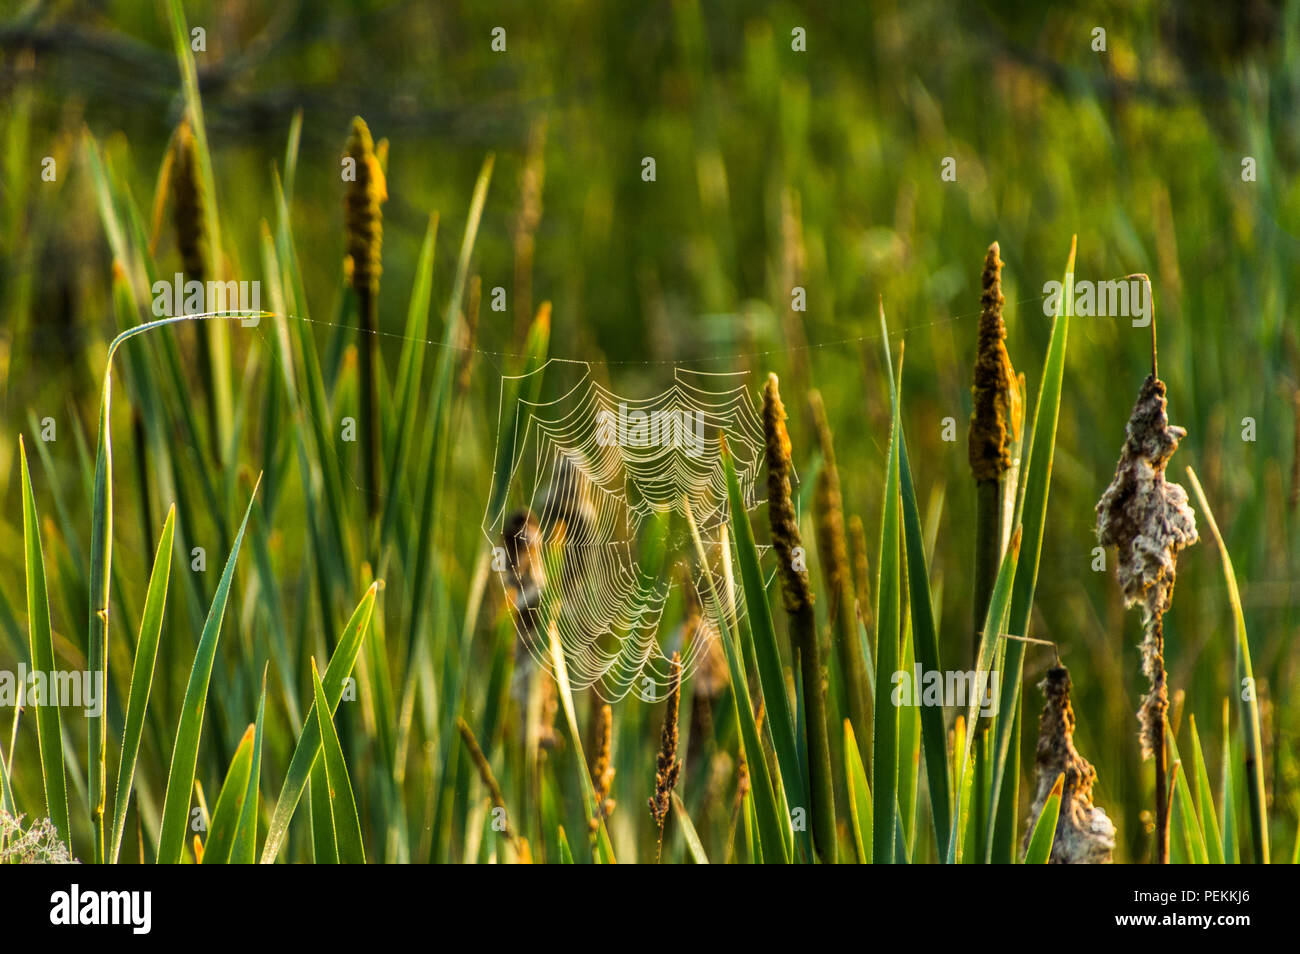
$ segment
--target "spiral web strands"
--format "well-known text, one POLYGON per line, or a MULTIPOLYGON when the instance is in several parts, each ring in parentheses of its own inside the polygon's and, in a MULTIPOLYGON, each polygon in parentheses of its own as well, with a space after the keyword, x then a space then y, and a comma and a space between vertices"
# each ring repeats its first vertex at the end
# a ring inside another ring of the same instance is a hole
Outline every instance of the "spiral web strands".
POLYGON ((720 612, 731 622, 744 614, 735 588, 719 585, 721 599, 734 605, 720 608, 711 597, 689 539, 684 502, 689 500, 716 581, 727 580, 727 492, 720 437, 733 457, 746 510, 757 507, 756 483, 763 450, 762 422, 742 373, 710 373, 674 369, 672 385, 653 398, 625 399, 593 379, 586 363, 554 359, 530 375, 503 378, 493 487, 508 474, 509 491, 488 504, 482 528, 494 551, 493 567, 512 606, 517 632, 535 660, 551 669, 549 630, 554 624, 574 689, 592 688, 604 701, 615 702, 634 690, 643 698, 662 698, 669 685, 671 651, 681 652, 684 677, 698 667, 716 636, 720 612), (700 608, 700 625, 680 636, 680 645, 665 646, 659 627, 676 578, 695 592, 684 595, 700 608), (576 376, 577 381, 550 400, 528 398, 555 378, 576 376), (667 560, 674 559, 685 572, 673 572, 667 560), (520 394, 515 414, 509 395, 520 394))

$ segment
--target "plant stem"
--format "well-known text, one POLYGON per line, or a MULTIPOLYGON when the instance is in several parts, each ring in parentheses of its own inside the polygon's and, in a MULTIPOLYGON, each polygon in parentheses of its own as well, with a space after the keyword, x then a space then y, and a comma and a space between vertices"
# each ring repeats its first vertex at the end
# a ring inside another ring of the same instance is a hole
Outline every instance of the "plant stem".
POLYGON ((977 658, 981 636, 995 579, 1002 560, 1002 511, 1003 495, 1000 480, 981 480, 976 482, 977 498, 976 505, 973 622, 973 658, 977 658))
POLYGON ((1155 768, 1156 864, 1169 864, 1169 795, 1166 734, 1167 695, 1165 690, 1166 674, 1163 658, 1163 617, 1157 614, 1154 621, 1153 635, 1157 665, 1157 680, 1151 691, 1158 702, 1153 724, 1159 727, 1150 741, 1154 752, 1155 768))

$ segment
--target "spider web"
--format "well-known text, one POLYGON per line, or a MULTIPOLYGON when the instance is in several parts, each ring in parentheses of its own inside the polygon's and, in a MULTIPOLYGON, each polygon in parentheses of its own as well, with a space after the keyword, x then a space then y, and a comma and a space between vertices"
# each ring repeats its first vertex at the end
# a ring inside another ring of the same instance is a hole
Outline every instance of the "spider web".
POLYGON ((711 373, 674 369, 671 386, 651 398, 623 398, 593 378, 588 363, 553 359, 533 373, 502 379, 493 485, 508 483, 507 491, 492 496, 482 525, 521 640, 539 665, 553 670, 549 633, 554 625, 574 689, 593 688, 602 700, 615 702, 634 689, 645 699, 660 698, 670 684, 672 650, 680 651, 684 679, 700 666, 718 632, 721 612, 732 623, 745 612, 727 567, 727 492, 720 437, 726 439, 747 511, 759 505, 754 484, 763 454, 762 422, 746 385, 746 373, 711 373), (681 594, 700 610, 694 631, 663 637, 659 625, 673 593, 675 577, 694 594, 681 594), (683 501, 689 501, 723 606, 714 601, 690 539, 683 501))

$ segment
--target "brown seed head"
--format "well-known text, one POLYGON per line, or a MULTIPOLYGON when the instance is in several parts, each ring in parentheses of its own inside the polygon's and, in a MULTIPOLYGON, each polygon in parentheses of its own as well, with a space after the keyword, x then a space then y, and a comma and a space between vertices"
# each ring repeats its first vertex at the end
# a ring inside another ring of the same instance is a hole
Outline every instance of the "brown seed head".
MULTIPOLYGON (((1110 862, 1115 842, 1115 827, 1103 810, 1093 805, 1091 796, 1096 777, 1095 768, 1077 752, 1073 742, 1075 718, 1070 699, 1071 685, 1068 670, 1062 665, 1049 670, 1039 687, 1045 693, 1046 701, 1040 717, 1040 728, 1035 760, 1035 791, 1029 818, 1036 819, 1059 777, 1064 776, 1060 812, 1050 857, 1052 863, 1102 864, 1110 862)), ((1026 847, 1032 831, 1032 825, 1026 829, 1026 847)))
POLYGON ((968 440, 969 461, 976 482, 999 480, 1010 465, 1008 429, 1015 376, 1005 346, 1006 331, 1002 316, 1004 300, 1001 289, 1000 276, 1003 263, 1000 259, 998 242, 993 242, 988 249, 982 275, 981 313, 972 391, 973 407, 968 440))
POLYGON ((796 550, 803 546, 792 501, 790 475, 792 469, 791 444, 786 427, 786 412, 779 393, 778 378, 770 373, 764 390, 763 417, 767 470, 768 508, 773 546, 778 553, 778 569, 782 583, 783 601, 787 612, 794 614, 810 607, 813 599, 806 569, 796 569, 796 550))
POLYGON ((651 814, 658 826, 662 829, 671 804, 671 794, 677 783, 682 763, 677 759, 678 739, 678 717, 682 671, 680 653, 674 652, 671 662, 671 685, 666 708, 657 763, 655 791, 649 802, 651 814))

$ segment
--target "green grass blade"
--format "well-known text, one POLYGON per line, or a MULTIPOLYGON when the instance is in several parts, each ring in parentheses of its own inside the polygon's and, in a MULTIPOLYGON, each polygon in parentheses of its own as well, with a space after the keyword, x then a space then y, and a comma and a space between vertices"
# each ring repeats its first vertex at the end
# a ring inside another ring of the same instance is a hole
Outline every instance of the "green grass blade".
POLYGON ((1223 836, 1223 852, 1226 864, 1239 864, 1239 841, 1237 833, 1237 820, 1233 765, 1230 719, 1230 701, 1225 697, 1223 701, 1222 714, 1223 736, 1221 756, 1222 776, 1221 782, 1222 802, 1221 828, 1223 836))
POLYGON ((259 803, 259 788, 262 753, 263 730, 266 698, 266 673, 264 669, 256 719, 254 725, 254 741, 247 789, 244 796, 243 804, 230 855, 231 863, 252 864, 256 859, 256 832, 259 803))
POLYGON ((860 864, 872 864, 872 805, 871 794, 866 774, 851 722, 846 718, 844 722, 845 739, 844 750, 845 776, 849 794, 850 826, 855 854, 860 864))
POLYGON ((1188 466, 1188 476, 1221 555, 1224 576, 1234 619, 1239 710, 1246 755, 1246 786, 1250 810, 1252 843, 1256 863, 1269 863, 1270 853, 1260 713, 1241 598, 1231 559, 1216 521, 1195 471, 1188 466))
POLYGON ((1195 864, 1208 864, 1208 853, 1196 812, 1190 786, 1188 780, 1188 768, 1185 762, 1181 759, 1173 733, 1166 724, 1166 732, 1170 770, 1173 779, 1174 795, 1178 809, 1177 813, 1189 861, 1195 864))
POLYGON ((1201 743, 1196 726, 1195 717, 1189 714, 1189 728, 1192 742, 1193 772, 1196 800, 1196 813, 1200 823, 1202 838, 1207 850, 1207 861, 1212 864, 1223 864, 1225 857, 1208 774, 1201 743))
POLYGON ((202 858, 202 864, 226 864, 230 862, 235 835, 241 815, 251 773, 255 733, 255 726, 250 724, 239 742, 214 807, 202 858))
MULTIPOLYGON (((742 495, 732 455, 724 448, 723 457, 735 551, 740 571, 747 618, 750 626, 761 688, 781 780, 788 800, 795 805, 809 807, 808 779, 798 754, 794 724, 790 710, 785 678, 757 547, 742 495)), ((806 825, 802 837, 806 850, 812 849, 806 825)))
MULTIPOLYGON (((106 371, 102 391, 93 486, 89 621, 88 626, 88 665, 91 673, 102 674, 103 686, 108 686, 107 653, 109 629, 112 541, 112 450, 110 412, 111 374, 106 371)), ((88 780, 90 788, 94 862, 100 863, 104 861, 105 841, 104 819, 106 798, 106 744, 107 722, 103 711, 87 715, 88 733, 88 780)))
POLYGON ((757 823, 758 842, 765 858, 775 863, 790 863, 789 823, 782 817, 756 724, 740 651, 722 608, 726 605, 719 594, 688 498, 683 498, 687 520, 700 564, 706 580, 713 605, 719 608, 717 618, 719 633, 726 657, 732 690, 735 700, 734 708, 750 774, 751 791, 757 823))
POLYGON ((169 583, 174 538, 176 509, 174 504, 168 512, 157 549, 148 585, 132 672, 115 793, 109 862, 114 864, 119 857, 145 718, 151 693, 169 583))
MULTIPOLYGON (((314 702, 293 753, 283 786, 270 822, 260 861, 264 864, 275 862, 321 746, 321 731, 314 702)), ((341 699, 345 682, 352 671, 371 620, 379 585, 377 580, 368 589, 349 620, 332 655, 322 680, 331 714, 341 699)))
MULTIPOLYGON (((995 582, 977 656, 977 672, 975 692, 964 721, 964 739, 960 747, 960 760, 956 773, 957 802, 955 808, 955 816, 959 821, 950 834, 947 850, 947 863, 957 863, 960 859, 959 846, 964 836, 962 818, 969 813, 968 792, 971 779, 969 768, 973 759, 975 731, 979 718, 979 709, 988 685, 988 679, 1004 627, 1020 552, 1021 532, 1018 526, 1013 533, 995 582)), ((1006 690, 1005 672, 1002 683, 1004 695, 1006 690)))
POLYGON ((1045 864, 1049 862, 1058 820, 1063 790, 1064 775, 1059 775, 1042 809, 1033 829, 1024 861, 1025 864, 1045 864))
POLYGON ((601 863, 611 863, 615 860, 605 824, 603 812, 598 812, 595 790, 587 767, 589 763, 583 751, 570 684, 568 679, 566 662, 557 629, 552 628, 550 632, 550 647, 555 679, 574 750, 586 817, 597 819, 597 827, 593 845, 595 860, 601 863))
MULTIPOLYGON (((45 567, 37 515, 25 447, 20 435, 19 443, 22 477, 24 556, 26 571, 29 646, 33 670, 53 675, 55 666, 45 567)), ((47 811, 60 836, 71 853, 71 837, 60 710, 58 706, 33 703, 28 700, 35 713, 47 811)))
POLYGON ((893 676, 899 667, 901 629, 900 496, 900 405, 882 306, 880 317, 886 364, 890 375, 892 418, 882 510, 876 621, 877 625, 872 757, 873 831, 873 857, 876 863, 893 863, 896 842, 899 746, 899 712, 892 699, 893 676))
POLYGON ((315 864, 337 864, 339 860, 336 834, 329 794, 329 788, 323 759, 318 758, 311 768, 308 789, 313 851, 313 860, 315 864))
POLYGON ((381 543, 389 539, 400 511, 407 503, 405 497, 397 491, 414 438, 414 429, 428 333, 434 259, 439 219, 436 214, 431 216, 416 268, 416 281, 410 298, 402 351, 394 391, 397 401, 397 413, 385 486, 389 489, 381 525, 381 543))
POLYGON ((184 848, 191 795, 194 783, 200 737, 213 664, 243 536, 257 493, 255 485, 214 596, 195 656, 183 702, 165 792, 157 858, 158 863, 179 863, 184 848))
POLYGON ((672 794, 672 801, 678 822, 692 859, 697 864, 709 864, 708 858, 699 836, 679 796, 675 790, 672 794))
MULTIPOLYGON (((910 599, 909 603, 915 657, 926 672, 942 672, 939 654, 937 628, 934 616, 920 517, 904 437, 900 431, 900 471, 903 523, 910 599)), ((947 735, 941 707, 920 706, 921 730, 933 821, 937 845, 947 845, 950 831, 951 797, 948 781, 947 735)))
POLYGON ((563 825, 557 827, 557 838, 559 857, 559 863, 570 865, 574 864, 574 860, 563 825))
MULTIPOLYGON (((326 781, 329 788, 329 804, 334 823, 340 863, 365 864, 365 858, 359 819, 352 788, 340 742, 332 718, 320 718, 323 759, 326 781)), ((314 657, 311 663, 315 710, 319 715, 329 711, 331 707, 326 697, 314 657)))

